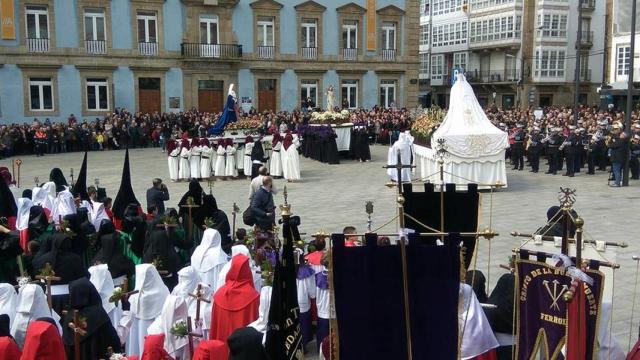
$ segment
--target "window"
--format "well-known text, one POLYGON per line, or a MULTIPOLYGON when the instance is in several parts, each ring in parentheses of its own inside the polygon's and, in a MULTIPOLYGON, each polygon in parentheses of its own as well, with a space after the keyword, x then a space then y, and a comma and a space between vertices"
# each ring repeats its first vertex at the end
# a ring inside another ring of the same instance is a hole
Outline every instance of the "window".
POLYGON ((396 27, 395 23, 387 22, 382 23, 382 49, 396 49, 396 27))
POLYGON ((301 33, 302 47, 305 48, 313 48, 317 47, 316 42, 317 27, 316 20, 312 19, 302 19, 301 33))
POLYGON ((538 37, 567 38, 567 15, 555 14, 543 14, 538 16, 538 37))
POLYGON ((420 0, 420 14, 423 15, 429 15, 429 5, 430 0, 420 0))
POLYGON ((357 99, 358 99, 358 80, 343 80, 341 85, 342 91, 342 103, 343 107, 350 109, 354 109, 358 107, 357 99))
POLYGON ((631 54, 629 45, 622 46, 618 46, 617 50, 616 63, 616 72, 617 76, 626 76, 629 74, 630 64, 630 58, 631 54))
POLYGON ((436 47, 456 45, 463 44, 467 44, 467 21, 463 22, 453 23, 448 23, 432 27, 432 42, 431 46, 436 47))
POLYGON ((443 70, 443 55, 433 55, 431 58, 431 78, 434 79, 441 79, 443 74, 444 74, 443 70))
POLYGON ((53 98, 53 87, 51 78, 35 78, 29 78, 29 86, 30 108, 31 111, 54 111, 53 98))
POLYGON ((275 46, 274 37, 274 19, 265 17, 259 17, 257 23, 257 32, 258 46, 275 46))
POLYGON ((538 49, 536 52, 536 65, 535 76, 545 78, 563 78, 565 75, 564 71, 565 67, 565 50, 544 50, 538 49))
POLYGON ((421 26, 420 41, 420 45, 429 45, 429 25, 423 25, 421 26))
POLYGON ((312 106, 313 107, 317 106, 317 96, 318 80, 301 80, 301 100, 303 103, 307 99, 311 99, 311 102, 313 102, 313 105, 309 104, 308 106, 312 106))
POLYGON ((420 74, 424 74, 428 75, 429 73, 429 53, 421 53, 420 56, 420 74))
POLYGON ((137 14, 138 32, 138 43, 157 43, 157 18, 155 13, 151 12, 140 12, 137 14))
POLYGON ((440 15, 463 10, 462 9, 463 3, 465 4, 468 2, 461 0, 432 0, 432 15, 440 15))
POLYGON ((105 111, 109 110, 108 89, 108 84, 107 79, 101 78, 88 78, 86 81, 86 93, 87 109, 91 111, 105 111))
POLYGON ((218 17, 214 15, 200 15, 200 43, 208 45, 215 45, 219 44, 218 21, 218 17))
POLYGON ((85 41, 102 41, 106 40, 105 31, 105 16, 103 10, 91 10, 87 9, 84 14, 85 32, 85 41))
POLYGON ((47 7, 43 6, 26 6, 26 21, 27 31, 26 31, 28 39, 49 39, 48 22, 48 12, 47 7))
POLYGON ((470 25, 470 42, 472 43, 499 41, 511 39, 520 39, 521 16, 506 16, 499 18, 480 18, 471 22, 470 25))
POLYGON ((345 21, 342 27, 343 43, 343 47, 346 49, 357 49, 357 31, 358 21, 345 21))
POLYGON ((466 69, 467 61, 467 53, 454 53, 453 56, 453 68, 456 69, 466 69))
POLYGON ((384 108, 395 107, 395 92, 396 84, 394 80, 381 80, 380 91, 380 106, 384 108))

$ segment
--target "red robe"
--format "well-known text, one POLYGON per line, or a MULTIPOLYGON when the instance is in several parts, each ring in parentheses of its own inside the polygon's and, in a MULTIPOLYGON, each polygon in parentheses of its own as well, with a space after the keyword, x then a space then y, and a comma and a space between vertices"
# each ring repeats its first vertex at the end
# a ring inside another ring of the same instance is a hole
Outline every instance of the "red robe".
POLYGON ((20 359, 21 355, 21 351, 16 343, 12 338, 8 336, 3 336, 5 337, 0 337, 0 357, 8 359, 20 359))
POLYGON ((217 340, 207 340, 200 342, 193 355, 192 360, 217 360, 221 359, 225 360, 229 357, 228 353, 229 351, 225 343, 217 340))
POLYGON ((253 279, 249 263, 249 258, 243 255, 236 255, 232 260, 231 267, 226 277, 226 283, 213 295, 213 301, 212 317, 210 331, 210 340, 219 340, 226 343, 228 336, 237 329, 245 326, 258 319, 259 311, 260 295, 255 289, 253 283, 253 279))
POLYGON ((631 350, 627 355, 626 360, 640 360, 640 340, 638 340, 635 344, 631 350))
POLYGON ((173 358, 168 354, 164 348, 164 334, 157 334, 155 335, 147 335, 145 338, 143 353, 142 352, 141 360, 173 360, 173 358))
POLYGON ((66 360, 65 349, 57 328, 51 323, 44 321, 35 321, 30 323, 27 329, 21 360, 66 360))

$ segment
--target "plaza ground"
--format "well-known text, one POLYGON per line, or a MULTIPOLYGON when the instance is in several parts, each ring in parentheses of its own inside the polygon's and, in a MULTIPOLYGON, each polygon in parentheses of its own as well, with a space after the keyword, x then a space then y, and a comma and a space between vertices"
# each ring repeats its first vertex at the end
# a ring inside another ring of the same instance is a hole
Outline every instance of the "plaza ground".
MULTIPOLYGON (((486 228, 491 220, 493 229, 501 235, 491 241, 490 266, 488 241, 481 240, 476 267, 486 273, 490 268, 489 285, 491 289, 503 271, 498 265, 506 263, 512 249, 519 245, 519 240, 508 235, 512 231, 531 233, 544 224, 548 207, 558 204, 557 195, 560 187, 569 187, 577 189, 577 200, 574 207, 585 221, 586 238, 629 243, 629 248, 617 249, 617 259, 608 258, 622 266, 616 274, 614 287, 613 332, 625 351, 629 335, 636 266, 631 255, 639 254, 636 235, 640 194, 640 182, 632 180, 629 188, 608 188, 607 174, 600 172, 593 177, 582 173, 573 178, 508 170, 508 188, 493 193, 493 216, 490 217, 490 192, 482 193, 481 229, 486 228)), ((308 240, 315 231, 340 232, 344 226, 353 225, 363 232, 366 228, 365 201, 374 201, 373 229, 383 225, 396 214, 394 190, 386 187, 387 178, 384 168, 387 157, 387 147, 373 146, 372 151, 372 162, 364 163, 345 160, 340 165, 329 165, 301 158, 302 181, 288 184, 282 180, 275 181, 279 192, 275 197, 276 206, 283 203, 282 190, 286 184, 293 213, 302 217, 301 230, 308 240)), ((130 157, 133 188, 139 200, 144 204, 146 191, 155 176, 168 181, 167 157, 158 149, 131 149, 130 157)), ((38 177, 40 182, 47 181, 51 167, 60 167, 69 181, 71 167, 76 177, 82 161, 82 153, 67 153, 42 157, 24 156, 21 171, 21 189, 15 189, 16 193, 34 185, 34 177, 38 177)), ((120 182, 124 151, 89 152, 87 185, 91 185, 97 177, 101 187, 106 187, 108 195, 114 199, 120 182)), ((249 180, 244 179, 229 181, 216 181, 212 189, 219 206, 231 217, 232 206, 235 201, 243 212, 248 205, 249 180)), ((187 187, 187 183, 175 183, 167 182, 171 197, 166 206, 175 206, 187 187)), ((631 330, 632 342, 636 342, 639 316, 635 315, 631 330)), ((397 225, 393 222, 379 231, 395 233, 397 225)), ((0 161, 0 166, 12 167, 8 158, 0 161)), ((209 191, 207 182, 201 182, 205 191, 209 191)), ((241 224, 241 213, 237 220, 241 224)))

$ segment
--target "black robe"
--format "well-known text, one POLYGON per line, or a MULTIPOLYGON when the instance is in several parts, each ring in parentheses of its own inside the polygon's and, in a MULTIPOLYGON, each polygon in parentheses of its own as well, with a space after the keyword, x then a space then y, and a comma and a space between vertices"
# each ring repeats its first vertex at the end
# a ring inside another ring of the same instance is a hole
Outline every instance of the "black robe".
MULTIPOLYGON (((180 218, 182 216, 183 226, 186 226, 188 219, 189 209, 182 206, 187 205, 187 198, 192 197, 194 201, 194 205, 201 206, 204 194, 204 190, 196 179, 192 179, 189 184, 189 189, 182 197, 178 204, 178 211, 180 218)), ((192 208, 192 215, 193 217, 199 208, 192 208)))
POLYGON ((206 218, 213 218, 214 224, 211 228, 216 229, 220 234, 222 238, 221 245, 225 252, 229 253, 230 251, 232 241, 230 224, 226 213, 218 208, 216 199, 211 195, 205 195, 203 199, 203 204, 198 210, 194 217, 194 224, 200 228, 204 227, 206 218))
MULTIPOLYGON (((54 271, 56 276, 62 279, 58 281, 52 281, 52 285, 59 285, 68 284, 73 281, 82 278, 88 278, 89 275, 86 269, 82 264, 82 260, 80 256, 73 252, 71 246, 71 239, 64 233, 53 233, 44 240, 39 252, 35 256, 33 260, 33 268, 37 275, 48 262, 54 271)), ((52 296, 53 308, 60 315, 69 301, 69 295, 52 296)))
POLYGON ((133 276, 135 273, 135 265, 131 259, 124 255, 120 242, 120 237, 113 224, 111 221, 105 219, 101 223, 100 230, 98 234, 98 241, 100 248, 93 259, 92 263, 94 264, 99 263, 108 265, 108 268, 112 278, 117 278, 124 275, 129 276, 133 276))
POLYGON ((68 184, 64 175, 60 168, 53 168, 50 173, 49 181, 51 181, 55 183, 56 187, 56 192, 59 192, 64 191, 68 184))
MULTIPOLYGON (((102 301, 97 291, 91 282, 87 279, 79 279, 69 284, 70 292, 70 304, 71 308, 78 311, 80 316, 86 320, 86 334, 80 338, 80 351, 81 359, 98 359, 105 358, 109 347, 111 347, 115 353, 119 353, 121 349, 120 341, 116 332, 107 314, 102 306, 102 301)), ((74 360, 74 332, 67 326, 63 326, 63 339, 68 360, 74 360)), ((68 324, 74 320, 74 311, 70 311, 63 317, 62 324, 68 324)))
POLYGON ((159 271, 163 270, 168 272, 168 274, 161 274, 163 281, 170 291, 177 285, 178 279, 177 272, 183 265, 178 255, 174 249, 178 244, 182 244, 182 241, 170 227, 168 231, 161 227, 156 227, 157 222, 150 222, 144 245, 144 249, 142 259, 142 263, 152 263, 159 260, 160 264, 156 266, 159 271))
POLYGON ((128 234, 131 239, 131 244, 130 249, 137 257, 142 257, 145 239, 146 223, 144 218, 138 214, 138 205, 131 203, 124 213, 124 217, 122 220, 122 231, 128 234))

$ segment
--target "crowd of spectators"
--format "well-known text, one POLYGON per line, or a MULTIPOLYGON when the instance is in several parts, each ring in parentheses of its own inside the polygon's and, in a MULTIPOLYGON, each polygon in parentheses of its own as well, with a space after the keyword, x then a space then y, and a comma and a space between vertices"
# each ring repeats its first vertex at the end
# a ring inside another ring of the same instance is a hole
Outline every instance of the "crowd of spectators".
MULTIPOLYGON (((221 114, 206 113, 193 110, 176 113, 132 113, 124 109, 118 109, 113 113, 105 117, 90 119, 79 119, 72 113, 65 122, 53 122, 48 119, 34 119, 31 123, 0 125, 0 156, 5 157, 30 154, 42 155, 78 151, 95 151, 124 149, 126 147, 135 148, 158 147, 164 149, 165 140, 171 138, 186 138, 211 136, 210 131, 221 114)), ((401 130, 409 128, 411 124, 409 112, 405 109, 385 109, 377 107, 369 110, 361 109, 352 110, 350 121, 368 128, 372 136, 382 142, 388 141, 389 135, 401 130)), ((298 125, 307 123, 311 117, 309 113, 295 110, 291 112, 275 112, 271 111, 259 112, 252 110, 241 114, 241 121, 247 121, 255 124, 261 133, 285 132, 289 130, 295 131, 298 125)))

